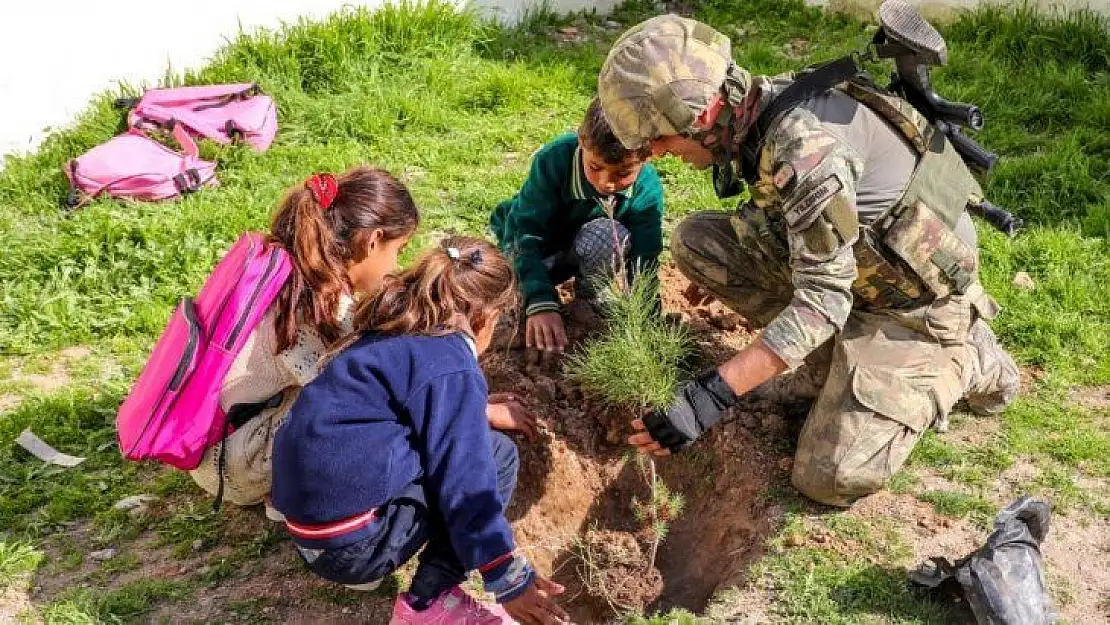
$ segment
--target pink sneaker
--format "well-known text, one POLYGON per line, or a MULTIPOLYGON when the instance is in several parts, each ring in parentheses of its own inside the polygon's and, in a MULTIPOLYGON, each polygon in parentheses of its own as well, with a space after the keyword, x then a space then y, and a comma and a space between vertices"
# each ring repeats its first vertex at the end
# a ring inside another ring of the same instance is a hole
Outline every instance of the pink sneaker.
POLYGON ((418 612, 409 606, 403 595, 397 597, 389 625, 518 625, 499 604, 482 604, 457 586, 442 595, 425 610, 418 612))

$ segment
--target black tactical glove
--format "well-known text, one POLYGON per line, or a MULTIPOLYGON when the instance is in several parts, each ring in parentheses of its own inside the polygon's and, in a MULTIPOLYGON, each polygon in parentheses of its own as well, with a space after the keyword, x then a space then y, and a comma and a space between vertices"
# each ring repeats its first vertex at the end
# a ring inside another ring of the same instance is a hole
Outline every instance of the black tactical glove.
POLYGON ((672 404, 666 411, 658 410, 644 417, 642 422, 652 438, 673 453, 682 450, 690 445, 722 417, 725 411, 737 401, 737 396, 715 368, 703 372, 680 388, 672 404))

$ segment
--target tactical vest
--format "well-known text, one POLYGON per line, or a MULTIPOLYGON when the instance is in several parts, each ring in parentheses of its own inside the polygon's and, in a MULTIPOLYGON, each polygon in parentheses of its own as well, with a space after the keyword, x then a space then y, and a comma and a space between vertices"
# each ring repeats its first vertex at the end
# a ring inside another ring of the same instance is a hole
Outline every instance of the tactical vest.
MULTIPOLYGON (((888 122, 903 135, 918 154, 918 161, 902 196, 893 206, 870 224, 860 226, 859 236, 853 247, 857 265, 857 277, 853 285, 854 296, 870 307, 879 309, 912 308, 954 294, 966 296, 983 317, 990 319, 997 315, 997 306, 984 292, 978 278, 978 251, 955 235, 956 224, 970 204, 981 199, 982 189, 947 138, 905 100, 882 90, 862 78, 853 78, 835 87, 867 107, 888 122)), ((841 216, 829 216, 833 222, 842 221, 841 216)), ((786 112, 780 107, 776 119, 786 112)))

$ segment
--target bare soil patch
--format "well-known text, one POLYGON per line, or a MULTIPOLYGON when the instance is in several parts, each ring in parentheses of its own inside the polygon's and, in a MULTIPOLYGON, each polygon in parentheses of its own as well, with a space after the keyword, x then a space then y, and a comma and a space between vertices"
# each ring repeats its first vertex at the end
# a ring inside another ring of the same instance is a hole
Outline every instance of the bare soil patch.
POLYGON ((1073 390, 1069 394, 1069 398, 1073 403, 1093 411, 1110 411, 1110 385, 1104 385, 1100 386, 1094 386, 1080 387, 1073 390))
MULTIPOLYGON (((634 517, 632 498, 646 499, 650 488, 623 440, 635 415, 606 412, 565 378, 558 362, 530 363, 511 327, 504 329, 482 363, 493 392, 512 391, 532 405, 542 433, 536 442, 518 440, 522 469, 509 513, 520 547, 541 571, 569 586, 565 602, 578 623, 612 622, 629 609, 668 609, 675 606, 701 612, 717 589, 740 582, 782 513, 773 512, 766 493, 773 478, 781 479, 781 437, 789 428, 772 403, 748 404, 725 419, 693 449, 657 464, 660 480, 686 500, 685 511, 670 523, 669 533, 660 544, 653 568, 648 566, 642 522, 634 517)), ((102 549, 88 523, 70 528, 62 540, 48 546, 49 562, 38 574, 31 598, 37 606, 48 604, 68 588, 115 589, 137 580, 189 580, 195 587, 186 601, 162 601, 141 618, 148 621, 205 622, 235 620, 243 616, 290 623, 354 622, 379 623, 387 621, 397 586, 374 593, 357 593, 316 578, 301 564, 291 543, 283 538, 250 557, 234 554, 236 548, 262 535, 268 526, 260 511, 226 506, 218 546, 177 557, 151 530, 134 540, 113 544, 119 557, 135 553, 139 565, 110 575, 101 573, 106 564, 87 557, 77 566, 63 567, 64 554, 102 549)), ((702 350, 692 367, 721 361, 751 339, 738 316, 717 304, 691 309, 681 294, 688 284, 672 267, 662 272, 664 309, 688 326, 702 350)), ((602 320, 586 304, 573 304, 568 331, 573 344, 602 329, 602 320)), ((152 507, 152 513, 165 515, 178 501, 162 501, 152 507)))
MULTIPOLYGON (((763 540, 773 528, 764 494, 777 469, 778 456, 768 438, 780 435, 782 418, 766 405, 766 413, 747 411, 743 420, 734 413, 689 451, 657 463, 660 477, 671 492, 685 495, 685 511, 672 522, 652 568, 643 545, 643 523, 636 518, 631 504, 634 498, 647 499, 650 486, 623 442, 636 415, 608 412, 564 378, 557 363, 531 363, 507 331, 483 361, 492 392, 511 392, 530 400, 543 430, 539 442, 520 444, 522 469, 510 513, 519 541, 539 568, 567 586, 575 622, 605 622, 626 609, 682 607, 700 612, 718 588, 739 581, 752 560, 760 554, 763 540)), ((682 295, 688 283, 671 267, 662 270, 664 310, 688 325, 701 349, 700 362, 719 362, 751 340, 739 317, 717 304, 691 310, 682 295)), ((602 321, 578 304, 573 304, 568 334, 573 344, 602 329, 602 321)))

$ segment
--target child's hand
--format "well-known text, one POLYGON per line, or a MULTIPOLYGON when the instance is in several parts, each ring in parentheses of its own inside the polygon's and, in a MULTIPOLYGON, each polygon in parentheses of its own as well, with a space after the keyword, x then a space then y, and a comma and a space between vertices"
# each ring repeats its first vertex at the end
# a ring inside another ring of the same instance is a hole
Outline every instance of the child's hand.
POLYGON ((547 579, 537 576, 524 593, 514 599, 503 604, 504 609, 516 620, 523 624, 558 625, 569 623, 569 615, 558 605, 550 597, 564 593, 564 587, 547 579))
POLYGON ((516 396, 511 393, 494 393, 488 397, 487 416, 490 426, 498 430, 522 432, 529 441, 534 441, 536 437, 536 421, 534 415, 527 411, 516 396))
POLYGON ((536 313, 528 317, 526 323, 526 347, 562 353, 567 345, 567 337, 561 313, 555 311, 536 313))

